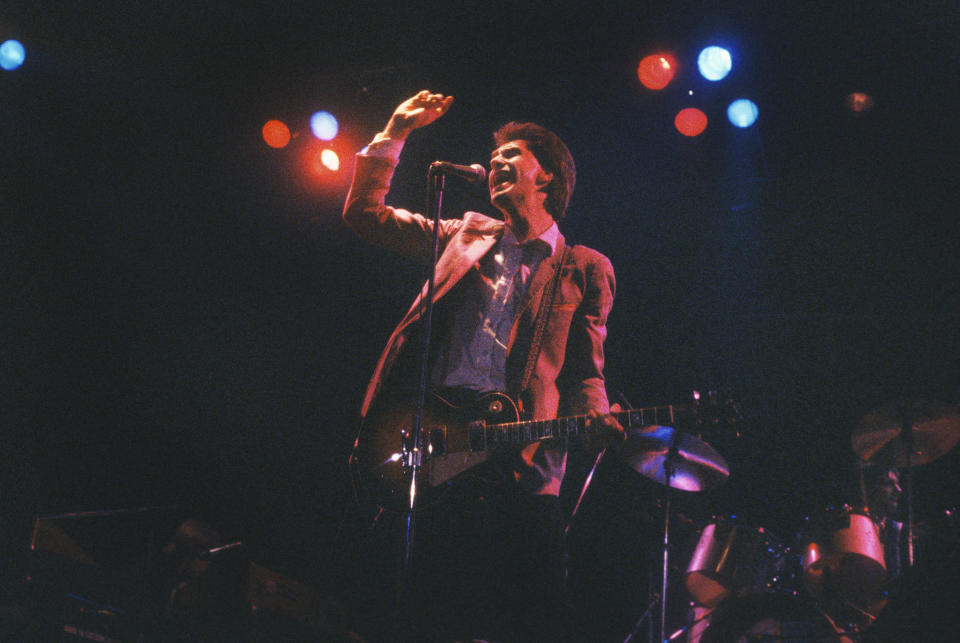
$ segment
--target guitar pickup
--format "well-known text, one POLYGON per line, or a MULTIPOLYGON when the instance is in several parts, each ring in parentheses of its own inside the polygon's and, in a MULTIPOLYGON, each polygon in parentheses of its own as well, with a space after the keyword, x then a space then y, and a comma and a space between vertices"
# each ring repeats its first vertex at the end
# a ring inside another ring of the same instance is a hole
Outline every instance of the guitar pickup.
MULTIPOLYGON (((446 426, 440 426, 433 428, 425 428, 422 430, 424 450, 427 456, 441 456, 447 454, 446 426)), ((405 429, 402 433, 402 453, 408 453, 414 450, 414 444, 412 432, 405 429)), ((397 460, 399 457, 392 459, 397 460)))

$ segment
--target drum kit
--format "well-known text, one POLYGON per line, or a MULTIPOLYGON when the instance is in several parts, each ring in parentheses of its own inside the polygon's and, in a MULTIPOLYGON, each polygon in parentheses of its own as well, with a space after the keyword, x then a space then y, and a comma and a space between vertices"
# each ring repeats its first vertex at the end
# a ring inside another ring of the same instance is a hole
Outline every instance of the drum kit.
POLYGON ((905 544, 904 570, 914 566, 914 525, 913 468, 932 462, 951 451, 960 440, 960 408, 922 399, 905 399, 882 406, 863 417, 852 433, 852 446, 862 465, 904 470, 905 483, 905 522, 897 523, 886 516, 871 515, 865 496, 861 507, 831 508, 809 518, 792 548, 761 527, 742 523, 733 517, 715 517, 699 528, 696 543, 683 568, 682 591, 689 598, 690 614, 680 629, 668 628, 667 603, 674 592, 669 562, 671 498, 677 491, 700 492, 717 488, 730 476, 725 458, 699 437, 660 425, 628 430, 624 458, 633 469, 662 486, 664 515, 661 584, 659 594, 623 642, 634 640, 646 620, 653 640, 653 608, 659 604, 659 641, 719 642, 761 640, 780 641, 862 641, 884 606, 892 570, 888 570, 890 540, 882 532, 894 523, 905 544))

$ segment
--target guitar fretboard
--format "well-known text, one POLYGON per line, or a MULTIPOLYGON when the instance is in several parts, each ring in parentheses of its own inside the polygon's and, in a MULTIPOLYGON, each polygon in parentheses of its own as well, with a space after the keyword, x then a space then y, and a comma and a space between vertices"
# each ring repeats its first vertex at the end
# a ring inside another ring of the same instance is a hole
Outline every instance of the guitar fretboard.
MULTIPOLYGON (((488 450, 499 445, 528 443, 548 438, 570 438, 584 435, 588 430, 588 416, 583 415, 537 421, 523 421, 486 425, 482 422, 473 422, 468 427, 470 451, 488 450)), ((653 425, 674 424, 680 409, 673 405, 633 409, 612 414, 625 429, 653 425)))

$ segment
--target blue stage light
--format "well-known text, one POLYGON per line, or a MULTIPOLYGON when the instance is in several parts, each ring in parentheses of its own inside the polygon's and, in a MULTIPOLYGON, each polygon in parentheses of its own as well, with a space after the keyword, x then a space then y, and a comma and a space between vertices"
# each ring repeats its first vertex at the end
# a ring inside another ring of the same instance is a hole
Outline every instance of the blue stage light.
POLYGON ((713 81, 717 81, 726 77, 731 70, 732 66, 732 60, 729 51, 719 46, 710 46, 703 49, 700 53, 697 60, 698 68, 702 76, 708 80, 713 81))
POLYGON ((338 130, 338 123, 335 117, 331 113, 324 111, 318 111, 311 116, 310 123, 311 131, 318 139, 326 141, 332 140, 337 136, 338 130))
POLYGON ((4 42, 0 47, 0 65, 4 70, 11 71, 16 69, 21 66, 25 59, 25 50, 23 46, 19 41, 11 39, 4 42))
POLYGON ((730 122, 735 126, 741 128, 745 128, 749 127, 755 123, 758 117, 758 107, 754 102, 748 99, 742 98, 734 101, 727 107, 727 115, 730 122))

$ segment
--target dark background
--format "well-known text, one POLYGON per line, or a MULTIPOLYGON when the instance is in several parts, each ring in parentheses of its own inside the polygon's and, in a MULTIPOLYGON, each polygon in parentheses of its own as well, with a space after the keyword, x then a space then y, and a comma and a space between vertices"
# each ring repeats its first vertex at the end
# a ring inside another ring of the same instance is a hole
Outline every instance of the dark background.
MULTIPOLYGON (((339 219, 355 152, 380 129, 397 103, 424 87, 456 96, 445 118, 411 138, 399 168, 390 202, 421 211, 426 167, 434 159, 484 163, 492 146, 490 132, 508 119, 537 120, 562 135, 578 163, 578 183, 563 230, 569 240, 599 249, 613 260, 618 287, 607 340, 607 387, 639 406, 684 401, 694 388, 734 395, 745 417, 736 429, 713 438, 733 472, 725 487, 688 502, 692 518, 735 512, 789 540, 806 514, 845 499, 852 473, 851 431, 868 411, 908 394, 955 404, 960 396, 957 177, 960 18, 954 3, 612 2, 566 8, 499 2, 437 4, 153 2, 13 3, 0 8, 0 38, 17 37, 28 49, 24 67, 0 74, 0 294, 2 305, 0 396, 4 462, 0 503, 9 551, 23 550, 34 514, 179 504, 249 545, 256 558, 336 594, 330 564, 351 527, 346 460, 364 385, 381 347, 415 292, 421 269, 361 242, 339 219), (322 107, 339 117, 341 172, 318 177, 306 169, 309 114, 322 107), (677 79, 660 93, 639 86, 634 69, 642 56, 666 49, 681 62, 677 79), (714 85, 697 77, 694 61, 699 48, 713 42, 732 49, 735 69, 714 85), (744 95, 759 104, 757 125, 737 131, 724 120, 726 103, 744 95), (706 111, 711 126, 691 140, 672 128, 673 114, 690 105, 706 111), (300 133, 286 150, 267 148, 259 128, 278 117, 300 133), (842 103, 851 91, 869 92, 877 105, 857 116, 842 103)), ((918 512, 929 517, 959 500, 956 452, 915 470, 918 512)), ((468 208, 492 211, 482 191, 451 183, 445 203, 450 214, 468 208)))

